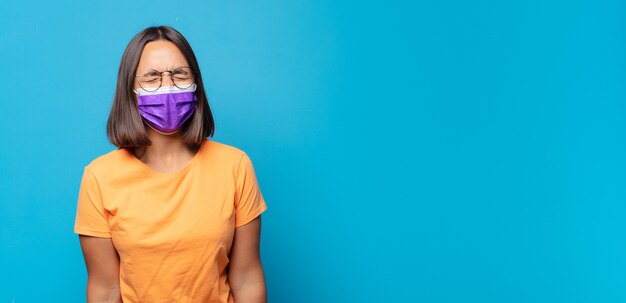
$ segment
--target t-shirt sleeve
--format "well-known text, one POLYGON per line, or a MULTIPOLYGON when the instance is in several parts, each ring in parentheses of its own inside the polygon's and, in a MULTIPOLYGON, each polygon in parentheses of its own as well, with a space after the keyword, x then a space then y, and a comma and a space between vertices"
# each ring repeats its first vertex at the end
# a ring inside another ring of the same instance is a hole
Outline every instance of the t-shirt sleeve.
POLYGON ((111 234, 108 222, 107 212, 103 206, 102 197, 99 185, 95 176, 87 167, 85 167, 80 186, 74 228, 74 233, 86 235, 90 236, 110 238, 111 234))
POLYGON ((267 209, 267 206, 261 193, 254 169, 251 160, 245 152, 241 156, 237 170, 235 202, 235 227, 239 227, 250 222, 267 209))

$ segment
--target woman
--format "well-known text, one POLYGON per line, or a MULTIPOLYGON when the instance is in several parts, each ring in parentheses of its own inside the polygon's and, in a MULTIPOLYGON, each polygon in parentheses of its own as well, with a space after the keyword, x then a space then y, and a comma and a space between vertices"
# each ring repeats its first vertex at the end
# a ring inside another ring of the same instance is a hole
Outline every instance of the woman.
POLYGON ((201 74, 194 54, 186 39, 172 27, 161 26, 146 28, 131 40, 122 57, 114 99, 107 126, 108 139, 118 148, 97 158, 85 167, 80 187, 74 232, 78 234, 88 273, 87 302, 136 302, 147 303, 170 302, 266 302, 265 280, 259 252, 260 242, 261 214, 267 207, 260 191, 250 158, 241 149, 208 139, 214 132, 214 121, 204 91, 201 74))

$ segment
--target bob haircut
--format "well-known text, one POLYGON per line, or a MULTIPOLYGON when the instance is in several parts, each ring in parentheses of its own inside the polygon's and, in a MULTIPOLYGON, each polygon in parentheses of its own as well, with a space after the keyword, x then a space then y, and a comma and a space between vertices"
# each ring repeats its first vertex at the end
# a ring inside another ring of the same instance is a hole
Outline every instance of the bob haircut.
POLYGON ((176 30, 168 26, 159 26, 157 27, 148 27, 134 36, 127 46, 123 54, 119 68, 116 89, 110 114, 107 123, 107 136, 110 142, 119 148, 129 148, 144 147, 151 144, 145 125, 138 109, 137 98, 133 91, 134 80, 140 58, 146 44, 153 41, 166 40, 175 44, 184 56, 195 75, 196 91, 197 100, 194 114, 183 124, 181 129, 183 141, 188 144, 197 148, 205 138, 213 136, 215 128, 213 116, 206 97, 200 70, 195 56, 187 40, 176 30))

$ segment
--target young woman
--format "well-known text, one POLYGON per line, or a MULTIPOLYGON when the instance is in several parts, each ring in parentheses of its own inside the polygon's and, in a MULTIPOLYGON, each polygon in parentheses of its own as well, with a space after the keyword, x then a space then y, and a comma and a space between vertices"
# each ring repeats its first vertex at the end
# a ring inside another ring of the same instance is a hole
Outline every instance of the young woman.
POLYGON ((87 302, 135 302, 148 303, 171 302, 266 302, 265 280, 259 252, 260 244, 261 214, 267 207, 259 188, 251 160, 245 152, 235 147, 207 139, 214 134, 214 122, 204 89, 201 74, 194 54, 186 39, 172 27, 149 27, 133 37, 124 52, 119 70, 115 95, 107 126, 108 139, 118 148, 96 158, 85 167, 80 187, 74 231, 78 234, 88 273, 87 302))

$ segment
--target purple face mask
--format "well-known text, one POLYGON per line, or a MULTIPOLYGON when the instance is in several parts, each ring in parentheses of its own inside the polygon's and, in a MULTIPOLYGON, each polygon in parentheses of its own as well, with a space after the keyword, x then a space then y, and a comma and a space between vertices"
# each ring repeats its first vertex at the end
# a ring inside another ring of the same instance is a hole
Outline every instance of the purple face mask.
POLYGON ((185 89, 181 89, 175 86, 171 86, 161 87, 157 90, 152 92, 147 91, 140 88, 136 91, 139 111, 145 122, 151 127, 159 132, 166 134, 172 134, 179 130, 187 119, 192 115, 195 109, 197 97, 195 92, 196 88, 196 84, 192 84, 191 86, 185 89))

